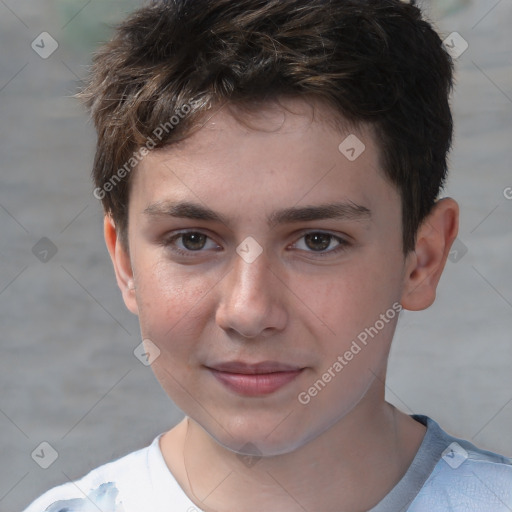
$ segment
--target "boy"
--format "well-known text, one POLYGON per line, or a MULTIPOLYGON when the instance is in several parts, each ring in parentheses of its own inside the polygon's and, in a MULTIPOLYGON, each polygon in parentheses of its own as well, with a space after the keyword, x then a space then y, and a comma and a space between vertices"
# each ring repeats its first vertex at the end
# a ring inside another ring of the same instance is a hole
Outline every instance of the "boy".
POLYGON ((94 470, 82 479, 51 490, 28 508, 27 512, 125 511, 312 511, 504 511, 512 509, 512 461, 447 435, 430 417, 405 415, 384 400, 386 363, 400 310, 421 310, 430 306, 458 226, 458 204, 450 198, 437 200, 446 175, 446 157, 451 143, 452 121, 448 100, 452 82, 452 63, 439 38, 416 7, 397 0, 175 0, 159 0, 133 14, 96 57, 90 84, 82 95, 93 116, 99 136, 94 168, 95 194, 105 208, 104 235, 126 306, 139 317, 147 356, 161 385, 187 417, 147 447, 94 470))

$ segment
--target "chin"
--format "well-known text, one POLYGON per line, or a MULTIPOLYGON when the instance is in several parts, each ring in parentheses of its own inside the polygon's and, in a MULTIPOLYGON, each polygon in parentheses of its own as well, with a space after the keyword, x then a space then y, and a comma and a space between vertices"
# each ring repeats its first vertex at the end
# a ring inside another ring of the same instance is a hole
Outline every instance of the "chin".
POLYGON ((310 440, 315 438, 319 434, 304 431, 304 425, 294 425, 280 417, 279 419, 273 418, 273 421, 266 421, 261 418, 242 418, 238 417, 224 423, 225 430, 216 424, 213 429, 203 426, 204 430, 219 444, 225 448, 241 456, 266 457, 288 454, 300 448, 310 440))

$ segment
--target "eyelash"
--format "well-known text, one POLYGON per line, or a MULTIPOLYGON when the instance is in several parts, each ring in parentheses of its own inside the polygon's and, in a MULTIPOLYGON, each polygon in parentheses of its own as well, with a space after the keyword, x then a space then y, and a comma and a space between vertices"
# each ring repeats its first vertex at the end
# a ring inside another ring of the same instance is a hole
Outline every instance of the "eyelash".
MULTIPOLYGON (((317 234, 326 235, 331 237, 329 244, 330 245, 334 239, 339 244, 335 248, 328 251, 315 251, 311 250, 307 251, 300 249, 298 250, 312 254, 316 257, 326 257, 346 250, 351 244, 345 239, 328 232, 311 230, 313 231, 307 231, 301 234, 297 241, 292 244, 293 245, 308 235, 317 234)), ((198 234, 206 236, 208 241, 213 239, 201 231, 190 230, 177 233, 165 238, 162 243, 164 247, 168 248, 178 255, 186 257, 194 257, 194 253, 200 254, 206 251, 202 249, 196 251, 190 250, 184 250, 175 246, 174 242, 179 239, 188 234, 198 234)))

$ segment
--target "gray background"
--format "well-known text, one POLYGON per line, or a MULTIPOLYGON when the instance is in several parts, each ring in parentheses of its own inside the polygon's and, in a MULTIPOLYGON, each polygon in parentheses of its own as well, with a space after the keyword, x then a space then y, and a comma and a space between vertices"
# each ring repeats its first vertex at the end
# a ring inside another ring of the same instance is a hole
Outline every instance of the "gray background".
MULTIPOLYGON (((140 2, 116 0, 0 0, 0 144, 1 152, 0 225, 0 316, 1 320, 0 425, 0 512, 19 510, 49 487, 80 476, 98 465, 143 446, 182 418, 150 373, 132 354, 140 340, 137 320, 124 308, 102 237, 102 212, 89 180, 95 141, 94 131, 73 95, 86 73, 92 49, 110 33, 109 26, 140 2), (58 451, 58 459, 45 471, 30 456, 42 441, 47 441, 58 451), (31 47, 31 42, 46 30, 60 45, 48 59, 42 59, 31 47), (58 251, 46 262, 40 261, 31 250, 42 237, 48 237, 58 251)), ((466 438, 483 447, 512 456, 512 346, 511 342, 512 318, 512 202, 503 193, 512 183, 512 4, 508 1, 440 1, 427 6, 443 35, 458 31, 470 46, 457 61, 457 85, 453 100, 457 127, 447 194, 457 198, 461 207, 460 250, 447 265, 435 304, 427 312, 402 314, 389 365, 388 399, 407 412, 429 414, 451 433, 466 438)))

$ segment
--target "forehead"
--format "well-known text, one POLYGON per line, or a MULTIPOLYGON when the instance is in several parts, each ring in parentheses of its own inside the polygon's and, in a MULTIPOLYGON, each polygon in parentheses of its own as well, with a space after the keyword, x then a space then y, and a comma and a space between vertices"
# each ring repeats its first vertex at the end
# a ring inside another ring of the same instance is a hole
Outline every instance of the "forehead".
POLYGON ((160 201, 191 201, 207 204, 210 209, 234 216, 241 216, 245 212, 258 213, 267 218, 276 207, 331 202, 342 200, 375 207, 373 203, 387 199, 395 202, 397 196, 394 187, 389 184, 380 168, 379 153, 374 133, 368 126, 350 127, 348 123, 335 126, 332 113, 322 104, 313 105, 300 100, 289 100, 282 106, 273 104, 259 110, 236 112, 229 108, 222 108, 207 118, 201 128, 181 142, 149 153, 139 165, 133 177, 130 202, 139 212, 160 201))

